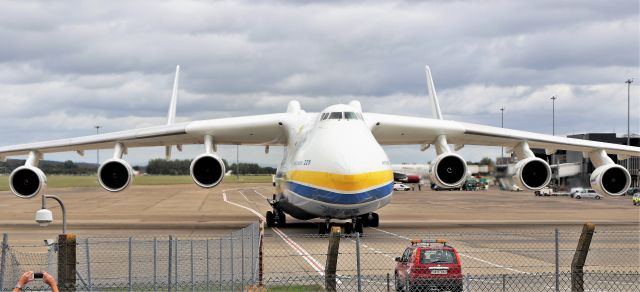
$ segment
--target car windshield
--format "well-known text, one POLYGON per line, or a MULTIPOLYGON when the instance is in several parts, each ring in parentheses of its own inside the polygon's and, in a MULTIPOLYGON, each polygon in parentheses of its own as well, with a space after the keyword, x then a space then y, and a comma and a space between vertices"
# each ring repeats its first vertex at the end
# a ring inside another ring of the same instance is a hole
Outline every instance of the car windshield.
POLYGON ((420 253, 420 263, 423 264, 439 263, 456 264, 456 258, 453 252, 448 250, 433 250, 423 249, 420 253))

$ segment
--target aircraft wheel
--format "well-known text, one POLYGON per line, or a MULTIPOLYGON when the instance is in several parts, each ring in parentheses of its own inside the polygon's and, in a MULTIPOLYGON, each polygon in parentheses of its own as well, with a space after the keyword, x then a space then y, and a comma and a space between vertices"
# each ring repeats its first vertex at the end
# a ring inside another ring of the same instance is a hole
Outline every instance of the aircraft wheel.
POLYGON ((379 225, 379 215, 376 213, 372 213, 372 217, 373 219, 369 221, 368 227, 378 227, 379 225))
POLYGON ((268 211, 266 214, 266 219, 267 227, 274 227, 276 225, 275 222, 275 216, 272 211, 268 211))
POLYGON ((346 223, 348 224, 344 225, 344 234, 351 234, 353 231, 353 224, 351 223, 346 223))
POLYGON ((360 220, 356 221, 354 231, 360 234, 364 233, 363 232, 363 224, 360 220))
POLYGON ((278 218, 277 222, 276 222, 279 227, 284 227, 286 224, 286 217, 284 212, 278 212, 278 218))

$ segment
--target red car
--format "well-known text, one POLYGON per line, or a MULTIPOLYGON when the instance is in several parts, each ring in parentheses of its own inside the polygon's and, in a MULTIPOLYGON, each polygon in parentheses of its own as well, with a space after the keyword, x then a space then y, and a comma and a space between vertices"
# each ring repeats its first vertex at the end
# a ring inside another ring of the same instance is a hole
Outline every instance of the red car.
POLYGON ((397 291, 448 291, 461 292, 463 289, 463 279, 460 258, 455 248, 447 245, 445 240, 439 239, 435 240, 411 240, 411 245, 407 247, 402 256, 395 259, 397 263, 395 270, 395 285, 397 291))

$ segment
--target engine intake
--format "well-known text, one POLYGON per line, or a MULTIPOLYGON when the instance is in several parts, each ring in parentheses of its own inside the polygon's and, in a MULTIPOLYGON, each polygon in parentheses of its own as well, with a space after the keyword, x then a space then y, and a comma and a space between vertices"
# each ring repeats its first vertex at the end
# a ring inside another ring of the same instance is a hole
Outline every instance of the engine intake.
POLYGON ((43 171, 38 168, 31 166, 22 166, 15 169, 11 174, 9 179, 10 183, 10 188, 13 194, 21 198, 31 198, 37 195, 42 189, 46 184, 47 179, 43 171))
POLYGON ((98 171, 98 178, 99 182, 103 188, 111 192, 118 192, 123 190, 128 187, 131 182, 133 174, 133 170, 127 162, 121 159, 112 159, 107 161, 101 165, 98 171))
POLYGON ((435 160, 432 163, 432 167, 430 167, 430 179, 439 186, 445 188, 450 188, 457 187, 463 183, 467 174, 467 167, 466 163, 462 157, 453 153, 444 153, 437 156, 435 160))
POLYGON ((535 191, 542 189, 548 184, 551 178, 551 168, 547 162, 537 157, 532 157, 521 160, 515 165, 515 174, 512 178, 518 187, 524 190, 535 191))
POLYGON ((628 189, 630 187, 631 179, 629 172, 622 166, 615 164, 606 164, 608 165, 603 165, 595 169, 590 178, 591 187, 599 193, 602 194, 606 194, 616 196, 624 194, 628 189))
POLYGON ((213 154, 202 154, 193 160, 191 164, 190 169, 191 176, 195 183, 199 186, 205 188, 211 188, 217 186, 221 182, 224 177, 225 171, 225 167, 223 162, 221 158, 213 154))

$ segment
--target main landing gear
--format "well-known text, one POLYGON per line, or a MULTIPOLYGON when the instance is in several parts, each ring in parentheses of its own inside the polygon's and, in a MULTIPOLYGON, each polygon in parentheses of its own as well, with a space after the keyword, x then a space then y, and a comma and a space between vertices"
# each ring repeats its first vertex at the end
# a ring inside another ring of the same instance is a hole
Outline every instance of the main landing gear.
POLYGON ((267 202, 272 206, 273 210, 274 211, 270 211, 266 212, 266 219, 267 227, 282 227, 286 225, 286 218, 285 214, 279 207, 278 202, 276 199, 276 195, 274 194, 272 199, 271 200, 267 199, 267 202))
MULTIPOLYGON (((343 234, 348 234, 357 233, 362 234, 364 227, 379 227, 379 215, 376 213, 369 213, 354 218, 349 222, 345 224, 340 224, 343 230, 343 234)), ((326 218, 324 223, 320 223, 318 226, 318 234, 325 234, 330 233, 332 226, 338 226, 338 224, 332 223, 331 224, 330 219, 326 218)))

